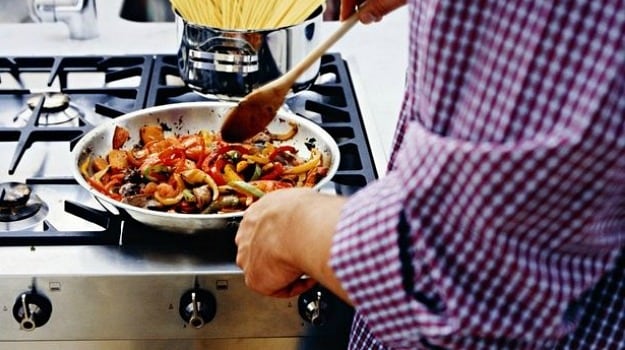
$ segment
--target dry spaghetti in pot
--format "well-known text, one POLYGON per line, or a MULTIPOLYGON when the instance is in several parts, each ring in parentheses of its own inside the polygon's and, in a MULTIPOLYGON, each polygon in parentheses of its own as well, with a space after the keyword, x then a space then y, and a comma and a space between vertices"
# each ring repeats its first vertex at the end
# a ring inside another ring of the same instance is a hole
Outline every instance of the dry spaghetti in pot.
POLYGON ((265 30, 282 28, 302 23, 308 18, 320 7, 325 7, 325 0, 195 0, 170 0, 173 10, 187 21, 199 25, 215 28, 233 30, 265 30))
POLYGON ((80 165, 80 172, 90 185, 110 198, 139 207, 156 210, 183 213, 223 213, 244 210, 256 200, 268 192, 279 189, 294 187, 314 187, 328 172, 319 150, 311 146, 309 157, 302 158, 295 147, 276 142, 287 140, 295 135, 297 126, 293 124, 290 131, 283 135, 276 135, 265 132, 244 143, 227 143, 222 141, 218 133, 206 130, 184 135, 168 135, 160 124, 151 124, 140 128, 140 143, 130 147, 124 147, 130 135, 128 130, 120 126, 115 127, 111 148, 106 155, 87 157, 80 165))

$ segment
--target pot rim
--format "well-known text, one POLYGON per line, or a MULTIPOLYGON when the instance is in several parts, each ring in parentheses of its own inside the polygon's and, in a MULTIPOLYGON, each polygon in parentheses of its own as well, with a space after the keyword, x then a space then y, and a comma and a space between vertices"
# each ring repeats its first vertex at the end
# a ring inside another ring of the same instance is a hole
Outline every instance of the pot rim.
POLYGON ((182 22, 186 26, 190 27, 194 27, 203 30, 209 30, 222 33, 231 33, 242 34, 259 33, 261 34, 274 32, 300 26, 304 26, 318 19, 318 17, 323 16, 326 7, 325 3, 316 9, 305 21, 296 24, 274 28, 262 29, 229 29, 209 26, 188 21, 177 12, 179 11, 173 10, 176 23, 177 22, 182 22))

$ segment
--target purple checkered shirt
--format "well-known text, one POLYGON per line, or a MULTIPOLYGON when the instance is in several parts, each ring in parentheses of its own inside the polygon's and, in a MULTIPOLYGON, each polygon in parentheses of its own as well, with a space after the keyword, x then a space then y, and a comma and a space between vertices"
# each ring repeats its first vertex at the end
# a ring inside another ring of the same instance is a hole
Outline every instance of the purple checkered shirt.
POLYGON ((625 348, 625 259, 620 251, 625 237, 625 1, 483 0, 409 0, 410 26, 410 52, 405 97, 387 175, 351 197, 342 214, 332 249, 332 266, 357 307, 350 342, 351 349, 490 348, 532 349, 536 348, 605 349, 625 348))

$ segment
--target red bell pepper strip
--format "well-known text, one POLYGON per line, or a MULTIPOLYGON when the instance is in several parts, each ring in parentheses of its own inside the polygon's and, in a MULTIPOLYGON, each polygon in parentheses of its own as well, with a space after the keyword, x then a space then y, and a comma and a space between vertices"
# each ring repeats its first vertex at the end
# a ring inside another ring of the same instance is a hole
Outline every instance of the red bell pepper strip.
POLYGON ((87 182, 98 191, 116 200, 121 200, 122 198, 121 194, 114 193, 108 190, 101 182, 94 179, 90 177, 89 177, 85 179, 87 180, 87 182))
POLYGON ((284 172, 284 166, 280 163, 276 162, 273 166, 268 173, 265 174, 260 177, 261 180, 275 180, 279 178, 284 172))
POLYGON ((294 154, 297 153, 297 149, 295 147, 288 145, 278 146, 275 150, 273 150, 269 156, 269 161, 273 161, 279 156, 287 152, 294 154))
POLYGON ((200 169, 201 169, 212 177, 216 184, 220 186, 227 184, 227 182, 224 177, 222 171, 226 164, 225 160, 221 160, 218 165, 219 155, 214 154, 204 158, 204 159, 200 165, 200 169), (221 169, 218 167, 221 166, 221 169))
POLYGON ((214 167, 211 167, 207 173, 212 177, 217 185, 220 186, 227 184, 227 182, 225 179, 225 178, 221 172, 217 171, 218 170, 214 167))
POLYGON ((185 152, 184 148, 173 147, 169 147, 164 150, 159 154, 159 158, 162 164, 169 166, 174 165, 177 161, 186 159, 185 152))

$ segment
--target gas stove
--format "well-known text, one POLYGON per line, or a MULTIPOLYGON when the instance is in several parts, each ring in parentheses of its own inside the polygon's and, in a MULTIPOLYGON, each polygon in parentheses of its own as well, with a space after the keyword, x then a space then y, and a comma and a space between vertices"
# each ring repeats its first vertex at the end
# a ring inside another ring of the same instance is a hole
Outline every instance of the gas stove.
MULTIPOLYGON (((187 88, 179 77, 176 55, 135 55, 128 56, 40 57, 0 57, 0 152, 4 161, 0 163, 0 272, 0 344, 29 348, 68 342, 104 348, 130 343, 165 349, 199 347, 222 349, 340 349, 345 347, 353 311, 320 286, 296 298, 278 299, 263 297, 248 290, 235 263, 234 228, 211 234, 183 235, 157 231, 139 224, 122 213, 109 211, 73 180, 71 149, 79 138, 99 123, 138 109, 166 104, 224 98, 219 96, 201 96, 187 88)), ((323 56, 318 79, 312 86, 288 97, 285 108, 317 122, 337 141, 341 152, 341 163, 330 187, 337 194, 350 195, 377 178, 372 156, 347 65, 338 53, 323 56)))

